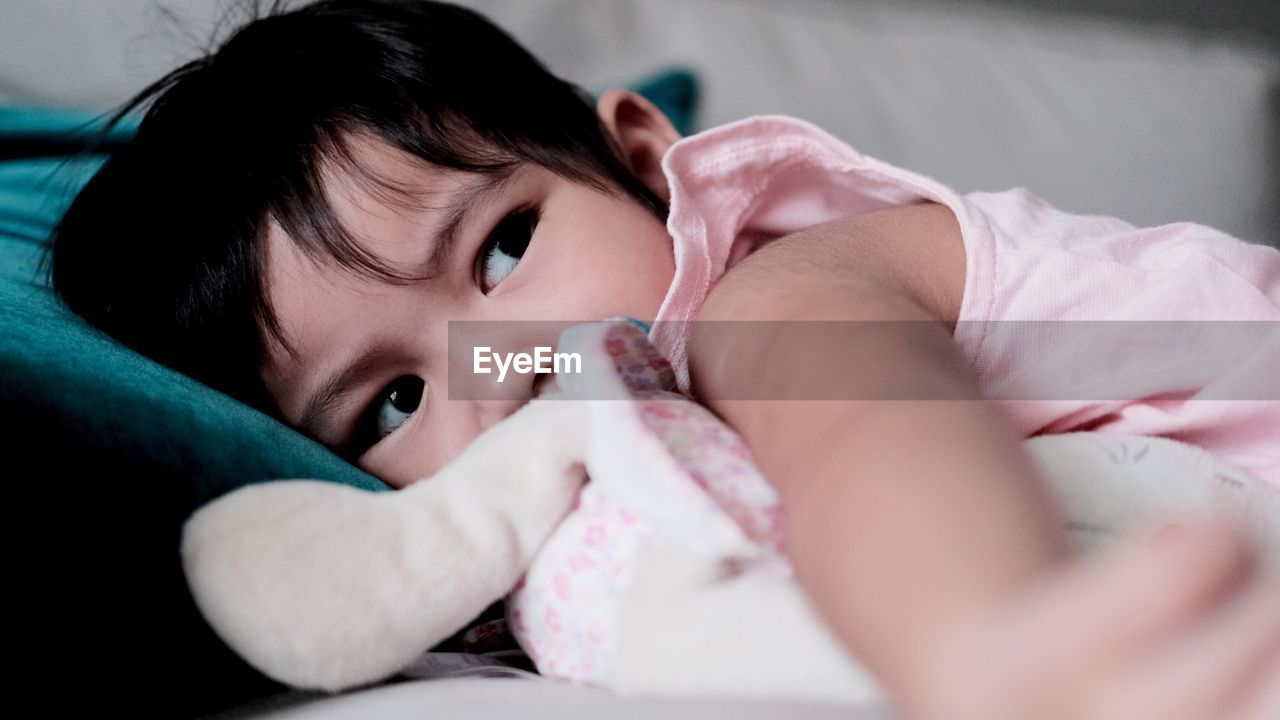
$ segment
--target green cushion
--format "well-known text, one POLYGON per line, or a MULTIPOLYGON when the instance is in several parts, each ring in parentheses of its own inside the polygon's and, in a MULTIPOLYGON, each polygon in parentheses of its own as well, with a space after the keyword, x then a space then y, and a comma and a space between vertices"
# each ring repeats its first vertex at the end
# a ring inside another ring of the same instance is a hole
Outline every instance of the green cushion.
POLYGON ((700 89, 695 75, 686 69, 673 68, 657 72, 629 86, 652 102, 665 113, 682 136, 687 136, 696 132, 698 101, 700 89))
MULTIPOLYGON (((103 158, 59 155, 78 144, 94 120, 89 113, 21 108, 0 108, 0 158, 39 151, 44 158, 0 160, 0 419, 19 458, 34 460, 14 485, 26 496, 17 506, 49 521, 44 526, 75 551, 46 561, 61 572, 52 578, 33 578, 35 607, 74 636, 93 639, 96 648, 133 646, 151 659, 146 676, 164 685, 164 715, 188 716, 227 706, 280 688, 241 663, 213 636, 196 611, 187 592, 177 552, 180 525, 199 505, 242 484, 291 477, 326 479, 381 492, 389 487, 281 423, 118 345, 64 309, 45 284, 40 266, 48 233, 77 190, 100 165, 103 158)), ((692 74, 679 69, 660 72, 630 85, 665 111, 683 135, 693 131, 697 86, 692 74)), ((101 704, 118 692, 124 707, 140 708, 134 668, 113 666, 94 657, 92 693, 101 704)), ((30 649, 30 658, 51 653, 50 663, 69 650, 45 642, 30 649)), ((131 128, 125 128, 110 140, 127 143, 131 128)))
POLYGON ((121 346, 65 310, 44 284, 40 268, 45 238, 68 192, 67 175, 83 178, 98 164, 89 160, 58 168, 58 158, 0 163, 0 307, 0 363, 4 368, 3 394, 7 403, 36 399, 77 427, 78 442, 113 448, 132 455, 144 455, 156 464, 188 473, 198 504, 246 482, 286 477, 319 477, 379 491, 387 486, 330 453, 327 449, 272 419, 121 346), (49 180, 54 170, 60 170, 61 179, 49 180))

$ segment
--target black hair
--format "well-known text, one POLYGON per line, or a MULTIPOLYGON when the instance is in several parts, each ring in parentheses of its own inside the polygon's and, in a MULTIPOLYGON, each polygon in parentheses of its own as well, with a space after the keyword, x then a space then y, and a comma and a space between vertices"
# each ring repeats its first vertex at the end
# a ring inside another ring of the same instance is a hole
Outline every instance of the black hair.
POLYGON ((265 10, 254 4, 248 22, 217 48, 165 75, 119 109, 108 121, 111 128, 146 107, 133 141, 116 151, 79 193, 51 236, 51 283, 70 309, 123 344, 279 418, 259 372, 270 337, 285 346, 263 283, 264 237, 272 220, 309 255, 391 283, 411 281, 363 250, 337 219, 324 194, 322 171, 329 161, 352 163, 348 140, 357 133, 375 137, 436 167, 492 175, 527 161, 610 194, 625 193, 665 221, 667 204, 633 174, 583 89, 555 76, 504 31, 473 10, 429 0, 325 0, 293 10, 278 0, 265 10))

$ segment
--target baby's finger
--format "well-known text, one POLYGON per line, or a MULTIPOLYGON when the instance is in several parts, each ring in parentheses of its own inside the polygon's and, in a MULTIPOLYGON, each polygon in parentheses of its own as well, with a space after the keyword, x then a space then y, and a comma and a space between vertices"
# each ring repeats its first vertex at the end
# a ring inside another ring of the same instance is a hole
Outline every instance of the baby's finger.
POLYGON ((1280 717, 1280 655, 1278 655, 1267 673, 1262 676, 1256 686, 1255 692, 1243 702, 1244 709, 1238 714, 1234 716, 1232 720, 1273 720, 1280 717))
POLYGON ((1204 621, 1186 626, 1166 642, 1155 647, 1147 658, 1138 658, 1139 669, 1128 676, 1133 680, 1122 695, 1133 705, 1117 716, 1212 719, 1228 717, 1229 708, 1238 707, 1242 698, 1253 693, 1252 689, 1260 676, 1280 655, 1280 615, 1277 611, 1280 591, 1273 583, 1256 582, 1244 593, 1227 602, 1204 621))
POLYGON ((1188 625, 1214 605, 1235 594, 1252 574, 1251 554, 1241 534, 1227 526, 1188 524, 1154 544, 1127 544, 1104 555, 1080 561, 1043 584, 1021 619, 1026 637, 1036 637, 1058 650, 1060 670, 1072 674, 1092 674, 1102 679, 1120 667, 1128 667, 1155 642, 1188 625))
POLYGON ((1094 633, 1106 633, 1114 647, 1141 648, 1165 636, 1170 630, 1184 626, 1216 604, 1237 593, 1253 572, 1252 554, 1243 536, 1235 528, 1217 524, 1184 524, 1148 543, 1123 549, 1101 563, 1094 576, 1077 585, 1070 599, 1078 614, 1076 627, 1092 628, 1094 633))

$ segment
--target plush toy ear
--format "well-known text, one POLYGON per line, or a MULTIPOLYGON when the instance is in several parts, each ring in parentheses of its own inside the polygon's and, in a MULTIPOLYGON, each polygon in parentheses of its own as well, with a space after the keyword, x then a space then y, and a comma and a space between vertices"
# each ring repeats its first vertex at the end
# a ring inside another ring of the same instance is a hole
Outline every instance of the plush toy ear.
POLYGON ((1033 437, 1023 443, 1059 504, 1075 545, 1084 551, 1103 546, 1131 533, 1152 531, 1175 518, 1215 514, 1246 530, 1252 536, 1259 563, 1280 572, 1280 490, 1198 447, 1167 438, 1114 435, 1092 431, 1033 437))
POLYGON ((266 675, 296 687, 336 691, 386 678, 450 635, 511 589, 555 526, 569 512, 586 477, 581 465, 586 421, 581 402, 551 397, 533 401, 484 433, 440 473, 393 493, 373 493, 334 483, 304 480, 278 481, 238 488, 200 509, 184 525, 181 544, 183 566, 196 603, 213 628, 232 649, 266 675))
POLYGON ((659 392, 679 393, 674 372, 671 364, 648 339, 649 326, 631 317, 617 316, 600 321, 571 325, 562 332, 557 347, 558 351, 576 354, 582 358, 582 372, 558 377, 558 382, 568 395, 583 400, 624 400, 636 396, 659 392))
POLYGON ((429 516, 416 520, 402 512, 403 494, 393 502, 377 502, 380 495, 329 482, 290 479, 243 487, 203 507, 184 525, 181 550, 187 580, 199 609, 221 638, 244 659, 265 674, 293 686, 335 691, 379 679, 395 672, 447 634, 456 620, 428 585, 433 570, 402 562, 416 525, 433 522, 429 516))

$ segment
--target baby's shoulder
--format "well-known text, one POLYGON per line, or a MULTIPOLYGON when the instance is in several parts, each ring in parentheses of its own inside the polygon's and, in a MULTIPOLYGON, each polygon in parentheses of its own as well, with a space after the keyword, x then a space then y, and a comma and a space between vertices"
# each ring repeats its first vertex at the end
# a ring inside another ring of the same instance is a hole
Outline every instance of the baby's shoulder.
POLYGON ((728 270, 717 287, 719 294, 740 293, 750 296, 784 282, 796 282, 811 289, 828 286, 837 292, 858 285, 875 287, 907 297, 936 319, 953 324, 958 316, 965 283, 965 246, 955 215, 944 205, 930 202, 889 208, 821 223, 780 236, 748 229, 735 240, 728 270))

